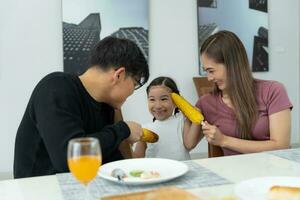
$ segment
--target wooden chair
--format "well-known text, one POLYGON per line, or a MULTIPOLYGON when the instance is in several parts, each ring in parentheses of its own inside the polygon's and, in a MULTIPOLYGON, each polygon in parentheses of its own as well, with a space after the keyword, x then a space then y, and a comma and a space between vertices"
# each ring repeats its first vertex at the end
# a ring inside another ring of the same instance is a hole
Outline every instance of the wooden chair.
POLYGON ((193 77, 193 81, 196 88, 196 89, 198 96, 199 97, 200 97, 205 94, 211 92, 213 89, 213 85, 214 87, 213 83, 208 81, 207 78, 208 77, 193 77))
MULTIPOLYGON (((196 89, 198 96, 199 97, 213 90, 213 83, 208 81, 207 78, 208 77, 193 77, 193 81, 196 88, 196 89)), ((214 145, 208 144, 208 157, 215 157, 224 156, 222 148, 219 147, 214 145)))
MULTIPOLYGON (((131 146, 127 140, 124 140, 120 143, 119 148, 119 149, 123 157, 126 159, 132 158, 132 152, 133 154, 131 146)), ((115 114, 114 121, 117 122, 121 120, 123 120, 123 118, 121 110, 115 110, 115 114)))
POLYGON ((217 157, 224 156, 224 154, 222 148, 218 146, 213 145, 208 143, 208 156, 209 158, 213 157, 217 157))

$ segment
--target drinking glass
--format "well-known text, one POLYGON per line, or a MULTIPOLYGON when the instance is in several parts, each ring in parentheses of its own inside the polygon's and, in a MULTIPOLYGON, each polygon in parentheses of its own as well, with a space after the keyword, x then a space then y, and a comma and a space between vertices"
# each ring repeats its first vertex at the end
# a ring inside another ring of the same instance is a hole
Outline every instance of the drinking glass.
POLYGON ((88 186, 89 182, 93 180, 96 176, 99 168, 101 164, 102 160, 101 150, 99 142, 97 138, 87 137, 83 138, 79 138, 71 139, 68 144, 68 152, 67 156, 69 169, 75 178, 80 182, 85 185, 85 198, 86 200, 90 199, 88 190, 88 186))

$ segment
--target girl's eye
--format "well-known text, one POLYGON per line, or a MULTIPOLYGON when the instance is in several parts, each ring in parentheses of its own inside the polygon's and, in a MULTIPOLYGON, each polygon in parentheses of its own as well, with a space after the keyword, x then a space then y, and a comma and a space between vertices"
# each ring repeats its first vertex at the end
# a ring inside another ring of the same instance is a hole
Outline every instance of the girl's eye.
POLYGON ((168 98, 163 98, 160 100, 164 101, 168 100, 168 98))
POLYGON ((148 99, 148 101, 152 101, 151 102, 155 101, 155 99, 148 99))

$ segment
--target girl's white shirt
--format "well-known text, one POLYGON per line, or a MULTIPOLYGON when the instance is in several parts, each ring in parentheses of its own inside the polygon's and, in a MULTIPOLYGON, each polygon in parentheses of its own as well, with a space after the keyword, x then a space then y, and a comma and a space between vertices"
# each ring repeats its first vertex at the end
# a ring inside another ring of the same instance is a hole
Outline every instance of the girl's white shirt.
POLYGON ((142 127, 150 130, 154 132, 159 135, 159 139, 157 143, 147 143, 146 155, 145 157, 165 158, 177 160, 190 160, 191 158, 188 150, 184 147, 183 140, 183 132, 185 117, 180 111, 179 113, 174 114, 165 120, 161 121, 157 120, 151 123, 143 124, 142 127))

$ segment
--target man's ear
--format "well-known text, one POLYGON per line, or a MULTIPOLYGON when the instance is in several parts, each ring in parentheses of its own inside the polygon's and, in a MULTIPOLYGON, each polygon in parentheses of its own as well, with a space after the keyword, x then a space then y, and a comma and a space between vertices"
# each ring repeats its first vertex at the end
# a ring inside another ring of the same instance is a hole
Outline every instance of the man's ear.
POLYGON ((120 78, 125 76, 125 68, 123 67, 119 67, 121 68, 116 69, 114 72, 113 76, 114 82, 118 82, 120 78))

